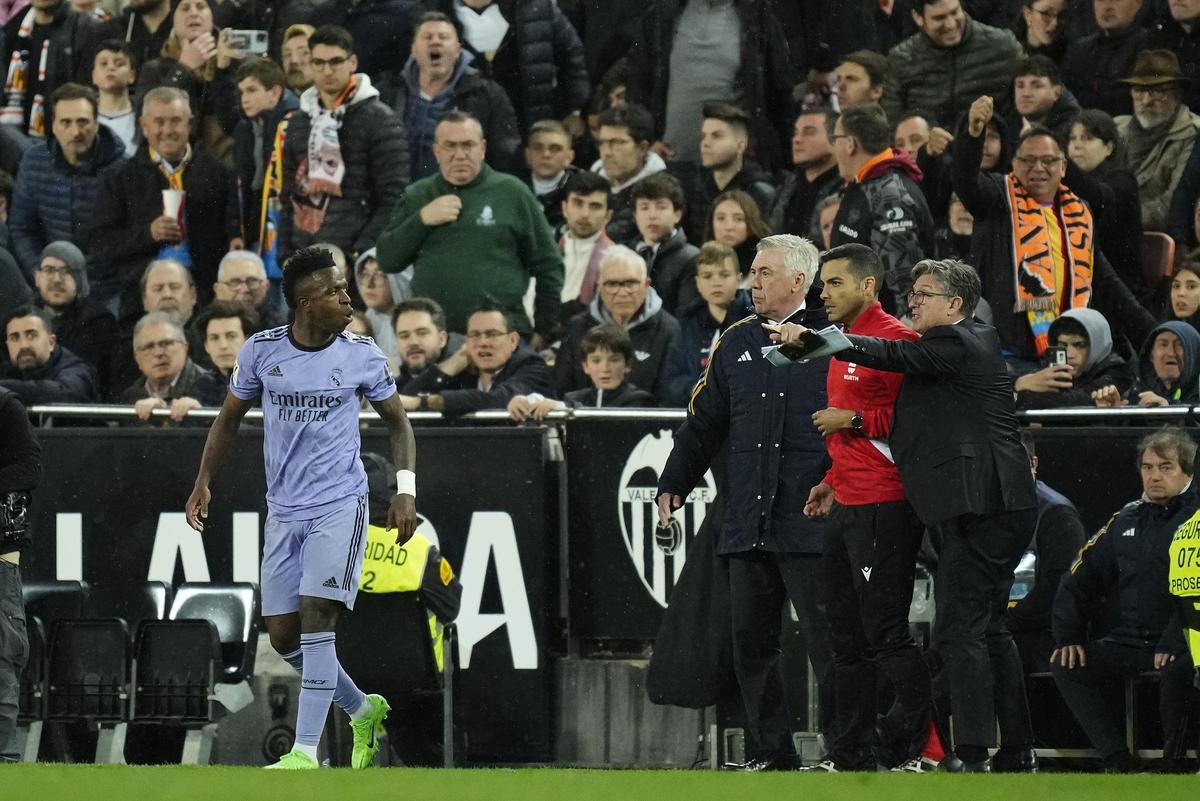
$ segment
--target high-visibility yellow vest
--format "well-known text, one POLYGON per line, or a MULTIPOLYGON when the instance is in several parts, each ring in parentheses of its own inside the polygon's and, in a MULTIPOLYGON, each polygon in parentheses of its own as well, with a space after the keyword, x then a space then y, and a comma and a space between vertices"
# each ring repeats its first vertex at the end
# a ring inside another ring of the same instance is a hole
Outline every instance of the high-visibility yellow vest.
POLYGON ((422 534, 417 533, 402 546, 395 543, 396 534, 376 525, 368 525, 367 540, 359 590, 370 593, 420 592, 429 612, 430 633, 439 672, 443 667, 443 622, 451 622, 457 614, 462 589, 448 560, 443 557, 436 546, 422 534))
POLYGON ((1200 511, 1197 511, 1177 529, 1169 549, 1169 586, 1171 594, 1177 597, 1189 649, 1194 664, 1200 665, 1200 511))

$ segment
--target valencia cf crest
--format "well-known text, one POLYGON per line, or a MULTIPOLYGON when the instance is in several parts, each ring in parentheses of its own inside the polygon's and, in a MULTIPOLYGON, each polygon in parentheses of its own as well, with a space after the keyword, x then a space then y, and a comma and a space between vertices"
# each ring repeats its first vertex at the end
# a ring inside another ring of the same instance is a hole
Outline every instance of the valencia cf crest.
POLYGON ((648 434, 637 443, 628 457, 620 478, 618 493, 618 513, 623 539, 630 557, 646 589, 657 602, 665 608, 687 557, 688 551, 716 495, 715 481, 710 470, 705 474, 700 485, 688 497, 675 513, 675 520, 670 531, 656 541, 657 511, 655 500, 659 478, 674 444, 671 431, 663 430, 655 434, 648 434))

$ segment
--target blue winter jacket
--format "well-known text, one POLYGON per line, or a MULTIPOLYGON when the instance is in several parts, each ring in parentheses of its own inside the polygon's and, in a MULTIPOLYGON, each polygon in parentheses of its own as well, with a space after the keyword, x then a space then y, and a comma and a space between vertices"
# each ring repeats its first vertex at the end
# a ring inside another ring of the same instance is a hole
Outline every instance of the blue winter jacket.
POLYGON ((42 143, 36 143, 26 151, 21 161, 13 193, 8 221, 19 265, 31 283, 44 246, 54 241, 69 240, 87 254, 93 218, 94 201, 100 176, 121 164, 125 156, 124 145, 107 127, 100 125, 91 160, 77 167, 70 166, 56 139, 51 135, 42 143))

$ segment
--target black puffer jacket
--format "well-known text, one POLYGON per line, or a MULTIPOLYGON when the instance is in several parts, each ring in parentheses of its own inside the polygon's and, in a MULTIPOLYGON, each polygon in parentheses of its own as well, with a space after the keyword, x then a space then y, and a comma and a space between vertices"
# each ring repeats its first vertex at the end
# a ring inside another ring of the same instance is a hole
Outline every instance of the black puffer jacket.
MULTIPOLYGON (((774 11, 774 4, 765 0, 734 0, 741 27, 741 60, 734 90, 751 119, 751 140, 756 161, 769 171, 783 168, 795 116, 789 102, 794 84, 787 41, 774 11)), ((658 137, 662 135, 670 77, 670 57, 678 20, 686 0, 653 0, 645 14, 641 35, 630 51, 630 79, 627 85, 627 100, 648 107, 656 121, 658 137)))
POLYGON ((886 91, 881 101, 889 119, 895 120, 910 112, 924 112, 931 122, 947 127, 981 95, 994 96, 999 114, 1006 114, 1011 106, 1013 72, 1023 53, 1012 31, 996 28, 968 19, 961 43, 954 48, 941 48, 934 45, 928 36, 920 31, 889 51, 888 58, 893 74, 895 91, 886 91))
POLYGON ((551 0, 497 0, 501 11, 511 27, 491 60, 474 51, 466 40, 456 14, 454 0, 427 0, 427 7, 445 13, 454 21, 464 48, 476 56, 475 65, 482 70, 491 65, 484 74, 505 88, 512 100, 523 131, 541 119, 561 119, 585 106, 591 94, 591 85, 585 61, 583 45, 570 22, 551 0))
POLYGON ((95 368, 62 346, 56 346, 46 363, 29 369, 22 369, 11 363, 5 365, 0 372, 0 387, 16 393, 26 406, 53 403, 94 403, 100 400, 97 372, 95 368))
POLYGON ((301 99, 301 109, 292 115, 285 135, 280 258, 286 258, 292 251, 320 242, 336 244, 351 259, 373 246, 386 223, 392 207, 402 196, 409 179, 408 139, 401 118, 379 100, 378 94, 366 76, 360 73, 356 76, 360 83, 356 98, 345 111, 338 135, 345 172, 341 182, 342 196, 330 198, 323 223, 317 232, 312 233, 295 228, 291 197, 296 188, 297 170, 307 165, 311 118, 308 110, 318 104, 316 86, 306 90, 301 99))
POLYGON ((670 236, 660 242, 649 268, 651 283, 662 300, 665 309, 672 314, 680 307, 694 300, 698 295, 695 283, 695 264, 699 251, 697 247, 690 244, 681 228, 677 228, 670 236))

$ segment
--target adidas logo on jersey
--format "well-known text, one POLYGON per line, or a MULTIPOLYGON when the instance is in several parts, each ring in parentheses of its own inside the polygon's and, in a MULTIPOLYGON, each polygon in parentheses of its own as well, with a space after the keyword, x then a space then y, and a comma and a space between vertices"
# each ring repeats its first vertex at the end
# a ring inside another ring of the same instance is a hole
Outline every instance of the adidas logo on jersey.
POLYGON ((325 588, 339 589, 339 585, 335 578, 331 577, 324 582, 321 586, 325 588))
POLYGON ((266 375, 274 377, 283 377, 283 373, 278 365, 271 368, 266 375))
POLYGON ((739 362, 748 362, 752 361, 752 357, 748 349, 736 360, 739 362))

